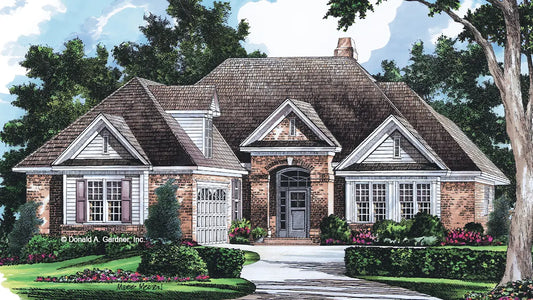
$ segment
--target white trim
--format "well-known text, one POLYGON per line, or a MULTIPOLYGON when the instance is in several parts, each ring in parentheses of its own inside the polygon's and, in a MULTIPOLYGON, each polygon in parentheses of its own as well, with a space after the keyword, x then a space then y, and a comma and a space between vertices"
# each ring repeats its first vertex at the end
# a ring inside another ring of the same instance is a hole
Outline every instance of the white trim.
POLYGON ((151 167, 149 166, 53 166, 50 171, 142 171, 151 169, 151 167))
MULTIPOLYGON (((144 224, 144 175, 145 177, 144 172, 143 173, 139 175, 139 224, 144 224)), ((132 220, 133 222, 133 217, 132 220)))
POLYGON ((141 161, 145 165, 149 164, 135 148, 107 119, 104 115, 100 113, 76 138, 59 156, 52 164, 52 166, 60 164, 68 159, 72 157, 76 157, 92 140, 92 138, 87 139, 87 135, 91 133, 94 129, 95 132, 90 136, 93 137, 99 131, 97 127, 103 122, 105 127, 110 131, 113 135, 126 149, 130 154, 141 161), (82 142, 82 146, 78 148, 76 147, 82 142))
POLYGON ((408 170, 404 171, 335 171, 335 176, 350 177, 357 177, 378 176, 376 177, 385 176, 434 176, 432 177, 439 176, 444 176, 448 173, 445 171, 437 171, 433 170, 429 171, 419 170, 408 170))
POLYGON ((399 130, 401 134, 409 140, 413 145, 425 158, 434 163, 441 169, 448 169, 439 157, 436 156, 417 139, 394 115, 390 115, 387 119, 378 126, 370 135, 366 137, 364 141, 345 158, 335 169, 341 170, 355 163, 360 163, 369 155, 381 144, 380 142, 389 136, 384 133, 390 125, 395 126, 395 129, 399 130), (375 142, 376 138, 379 142, 375 142))
POLYGON ((65 174, 63 174, 63 184, 62 188, 63 196, 63 224, 66 225, 67 223, 67 175, 65 174))
POLYGON ((241 152, 339 152, 343 149, 339 147, 240 147, 241 152))
POLYGON ((243 175, 247 175, 249 171, 243 170, 237 170, 218 168, 208 167, 198 166, 200 167, 194 166, 180 166, 172 167, 153 167, 151 174, 152 173, 162 173, 185 174, 195 174, 210 175, 232 177, 240 177, 243 175))
POLYGON ((323 140, 327 142, 331 146, 335 146, 335 143, 329 138, 304 114, 301 111, 290 99, 286 99, 283 103, 278 106, 274 112, 269 115, 240 145, 242 147, 246 146, 257 140, 261 140, 270 132, 292 111, 316 134, 323 140), (285 111, 289 105, 291 110, 285 111), (270 123, 269 127, 264 127, 268 125, 270 123))

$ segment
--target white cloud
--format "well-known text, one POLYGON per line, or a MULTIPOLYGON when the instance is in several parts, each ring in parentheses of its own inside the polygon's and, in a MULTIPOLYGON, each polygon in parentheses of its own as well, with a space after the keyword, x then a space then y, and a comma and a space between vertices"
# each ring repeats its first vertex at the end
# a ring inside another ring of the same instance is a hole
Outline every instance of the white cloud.
POLYGON ((110 8, 108 12, 97 18, 92 18, 95 22, 94 27, 90 32, 92 39, 97 40, 102 34, 104 28, 112 17, 124 10, 130 8, 136 8, 139 7, 131 3, 131 1, 122 1, 117 3, 119 4, 110 8))
POLYGON ((274 3, 264 0, 257 2, 250 2, 242 6, 238 13, 238 19, 247 19, 251 27, 247 42, 253 45, 265 44, 267 55, 272 56, 332 56, 339 37, 351 37, 355 40, 359 63, 369 61, 372 51, 382 48, 388 43, 390 36, 389 24, 395 19, 397 9, 401 4, 403 0, 389 0, 386 4, 375 7, 375 12, 369 13, 365 20, 359 20, 346 32, 337 30, 337 20, 333 18, 323 19, 328 9, 327 0, 279 0, 274 3))
MULTIPOLYGON (((430 28, 429 31, 431 35, 431 40, 434 45, 442 34, 449 37, 456 37, 462 32, 464 27, 460 24, 450 19, 446 28, 430 28)), ((479 3, 474 3, 474 0, 466 0, 461 3, 460 8, 455 13, 461 17, 464 17, 469 9, 474 10, 481 6, 479 3)))
MULTIPOLYGON (((21 6, 10 9, 4 13, 0 13, 0 28, 3 28, 0 38, 0 74, 0 93, 8 93, 8 85, 16 76, 25 74, 25 69, 18 64, 23 58, 28 48, 15 44, 20 37, 40 34, 39 24, 45 21, 49 21, 54 13, 66 13, 66 7, 62 4, 60 0, 29 0, 24 2, 21 6)), ((8 1, 0 5, 0 9, 15 6, 17 1, 8 1)))

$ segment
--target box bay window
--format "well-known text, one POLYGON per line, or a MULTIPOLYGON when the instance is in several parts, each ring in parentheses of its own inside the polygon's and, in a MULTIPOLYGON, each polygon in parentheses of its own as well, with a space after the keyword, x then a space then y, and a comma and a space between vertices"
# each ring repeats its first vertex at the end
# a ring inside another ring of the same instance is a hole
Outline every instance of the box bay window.
POLYGON ((436 211, 434 197, 434 182, 428 181, 390 181, 380 180, 375 182, 369 181, 347 181, 347 188, 346 207, 347 209, 346 216, 349 222, 368 223, 374 223, 381 220, 388 219, 392 219, 398 221, 402 219, 411 219, 419 212, 424 212, 430 214, 436 211))

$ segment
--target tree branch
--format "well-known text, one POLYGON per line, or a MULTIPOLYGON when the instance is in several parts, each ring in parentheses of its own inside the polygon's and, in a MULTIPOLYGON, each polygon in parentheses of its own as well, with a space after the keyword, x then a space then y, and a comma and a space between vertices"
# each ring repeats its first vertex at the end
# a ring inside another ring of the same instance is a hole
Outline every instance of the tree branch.
MULTIPOLYGON (((471 23, 469 21, 458 16, 456 13, 449 9, 445 9, 441 10, 449 16, 456 22, 461 24, 468 30, 472 33, 477 43, 480 45, 484 52, 485 52, 489 69, 494 79, 496 85, 502 90, 504 87, 503 70, 499 65, 495 55, 494 50, 491 44, 485 39, 477 28, 471 23)), ((425 0, 405 0, 411 2, 418 2, 424 5, 429 8, 435 7, 435 5, 425 0)), ((502 3, 497 3, 498 7, 502 7, 502 3)), ((496 0, 491 0, 491 2, 499 2, 496 0)))

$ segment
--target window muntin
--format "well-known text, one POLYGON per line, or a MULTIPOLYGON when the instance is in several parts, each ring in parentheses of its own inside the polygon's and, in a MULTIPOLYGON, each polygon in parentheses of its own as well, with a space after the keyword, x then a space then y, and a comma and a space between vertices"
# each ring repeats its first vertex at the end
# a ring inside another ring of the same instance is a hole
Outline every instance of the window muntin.
POLYGON ((296 119, 294 118, 290 118, 289 121, 289 135, 292 136, 296 136, 296 119))
POLYGON ((122 182, 115 180, 87 180, 87 186, 88 214, 88 220, 91 222, 120 222, 122 214, 122 182))
POLYGON ((415 209, 413 199, 414 192, 412 183, 399 183, 399 192, 400 214, 401 219, 410 219, 414 217, 415 213, 415 209))
POLYGON ((428 183, 420 183, 416 185, 417 200, 416 198, 416 200, 418 207, 418 211, 420 212, 424 212, 428 214, 431 214, 431 185, 428 183))
POLYGON ((401 158, 401 136, 399 135, 395 135, 393 139, 393 157, 396 158, 401 158))
POLYGON ((387 203, 387 189, 385 183, 373 183, 372 186, 372 198, 374 218, 374 222, 386 219, 387 217, 386 211, 387 203))
POLYGON ((355 185, 355 191, 356 213, 356 218, 358 222, 370 222, 370 197, 369 184, 359 184, 359 183, 355 185))

